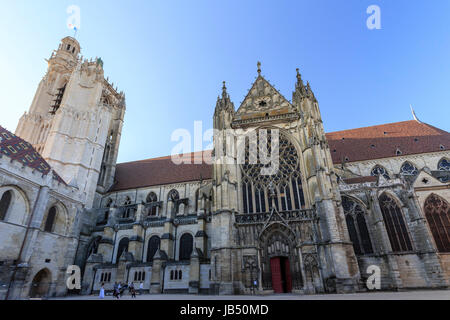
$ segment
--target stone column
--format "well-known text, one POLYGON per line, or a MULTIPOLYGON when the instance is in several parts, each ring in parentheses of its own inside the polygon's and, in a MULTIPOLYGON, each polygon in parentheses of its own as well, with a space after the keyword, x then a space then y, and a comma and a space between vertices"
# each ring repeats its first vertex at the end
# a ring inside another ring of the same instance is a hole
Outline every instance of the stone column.
POLYGON ((127 267, 130 262, 133 262, 133 257, 132 253, 124 251, 119 259, 118 266, 116 273, 116 281, 123 284, 127 284, 128 267, 127 267))
POLYGON ((348 232, 346 228, 344 215, 340 205, 338 206, 332 199, 325 199, 316 202, 317 213, 320 219, 320 225, 322 233, 325 238, 321 239, 327 243, 323 246, 327 263, 322 265, 323 277, 332 278, 336 277, 336 289, 337 293, 344 293, 355 292, 358 288, 359 269, 353 247, 348 237, 348 232))
MULTIPOLYGON (((27 263, 31 257, 38 233, 41 227, 45 213, 48 201, 49 195, 49 186, 42 186, 39 191, 36 201, 34 205, 32 215, 32 219, 30 222, 30 228, 28 232, 27 237, 24 241, 25 241, 24 246, 21 257, 19 257, 19 261, 27 263)), ((52 175, 51 171, 48 175, 52 175)))
POLYGON ((104 232, 103 233, 102 238, 99 243, 98 250, 97 252, 103 256, 103 260, 106 262, 112 262, 112 255, 114 248, 114 244, 115 232, 112 226, 109 225, 104 228, 104 232))
POLYGON ((162 258, 160 250, 158 249, 153 258, 152 273, 151 272, 150 287, 150 293, 156 294, 160 294, 161 292, 162 285, 161 280, 161 273, 163 258, 162 258))
POLYGON ((424 277, 426 277, 427 285, 431 287, 440 287, 448 285, 445 273, 440 263, 440 261, 432 242, 432 235, 427 227, 427 222, 423 212, 419 209, 421 208, 413 192, 404 192, 402 199, 406 206, 410 223, 408 223, 414 243, 423 264, 424 272, 424 277))
POLYGON ((199 293, 200 285, 200 267, 199 254, 197 248, 194 248, 194 249, 191 255, 190 265, 189 280, 189 291, 187 291, 191 294, 197 294, 199 293))
POLYGON ((103 261, 102 255, 98 254, 92 254, 88 259, 86 263, 86 265, 83 277, 81 289, 81 293, 84 295, 89 295, 92 293, 93 283, 95 280, 96 269, 95 266, 104 262, 103 261))
POLYGON ((212 217, 212 229, 216 231, 212 235, 212 242, 211 240, 212 247, 211 251, 215 269, 215 278, 212 282, 212 285, 219 289, 219 294, 233 294, 232 258, 231 253, 231 238, 232 232, 233 212, 230 210, 219 210, 212 217))
POLYGON ((207 244, 206 223, 206 215, 203 214, 198 216, 197 221, 198 230, 195 236, 195 247, 201 250, 201 251, 206 257, 207 253, 207 244))
POLYGON ((144 230, 143 226, 139 223, 137 223, 133 225, 133 232, 134 236, 130 237, 129 240, 130 240, 128 248, 128 252, 132 253, 134 257, 136 257, 137 261, 140 261, 142 258, 143 245, 144 239, 143 241, 144 230))

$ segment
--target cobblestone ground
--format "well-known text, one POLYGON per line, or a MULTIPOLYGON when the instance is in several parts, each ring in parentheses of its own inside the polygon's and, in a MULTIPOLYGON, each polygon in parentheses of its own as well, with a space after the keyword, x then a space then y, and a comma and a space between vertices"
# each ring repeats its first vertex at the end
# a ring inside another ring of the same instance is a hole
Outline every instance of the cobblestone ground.
MULTIPOLYGON (((423 291, 382 292, 377 292, 350 294, 338 294, 316 295, 303 295, 285 294, 261 296, 253 295, 225 296, 194 295, 180 294, 158 294, 138 295, 135 300, 221 300, 450 300, 450 290, 425 290, 423 291)), ((68 296, 70 297, 53 298, 50 300, 102 300, 95 296, 68 296)), ((125 295, 120 299, 127 300, 131 300, 131 296, 125 295)), ((106 296, 104 300, 113 300, 113 296, 106 296)))

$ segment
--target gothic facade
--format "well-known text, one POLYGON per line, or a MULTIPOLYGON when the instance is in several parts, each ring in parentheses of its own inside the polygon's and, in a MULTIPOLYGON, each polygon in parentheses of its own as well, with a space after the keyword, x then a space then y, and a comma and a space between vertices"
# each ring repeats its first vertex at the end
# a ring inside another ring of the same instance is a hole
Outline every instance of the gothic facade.
POLYGON ((142 284, 145 292, 154 293, 263 294, 290 292, 300 294, 357 292, 367 290, 366 279, 371 274, 370 267, 376 266, 381 274, 381 289, 428 288, 448 287, 450 279, 450 133, 416 120, 329 133, 325 133, 318 102, 309 84, 305 85, 298 70, 292 100, 288 100, 263 77, 259 64, 257 77, 241 105, 236 110, 224 84, 216 105, 213 119, 214 135, 214 150, 182 155, 179 165, 170 156, 127 163, 116 163, 125 109, 125 97, 103 77, 103 63, 100 58, 90 62, 79 57, 79 43, 68 36, 50 59, 48 72, 40 84, 29 112, 21 118, 14 137, 24 143, 39 156, 47 171, 37 173, 33 164, 20 161, 3 139, 0 163, 0 235, 8 247, 0 253, 2 281, 12 289, 11 297, 66 294, 64 266, 71 264, 80 265, 82 272, 81 294, 96 293, 103 283, 106 290, 112 290, 114 282, 142 284), (22 232, 26 250, 10 239, 22 232), (278 154, 275 161, 264 159, 266 154, 278 154), (39 198, 42 188, 48 191, 39 198))

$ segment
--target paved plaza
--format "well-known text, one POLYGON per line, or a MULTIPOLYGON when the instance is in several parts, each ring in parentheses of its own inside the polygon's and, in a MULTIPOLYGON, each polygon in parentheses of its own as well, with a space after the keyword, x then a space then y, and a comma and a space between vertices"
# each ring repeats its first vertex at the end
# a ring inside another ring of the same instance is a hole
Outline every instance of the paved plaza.
MULTIPOLYGON (((375 292, 351 294, 337 294, 315 295, 302 295, 288 294, 266 295, 265 296, 255 295, 216 296, 204 295, 172 294, 152 294, 138 295, 135 300, 216 300, 450 300, 450 290, 423 290, 419 291, 385 292, 375 292)), ((54 298, 51 300, 102 300, 94 294, 90 296, 73 296, 54 298)), ((123 300, 131 300, 131 296, 126 295, 121 298, 123 300)), ((113 300, 113 296, 106 296, 104 300, 113 300)))

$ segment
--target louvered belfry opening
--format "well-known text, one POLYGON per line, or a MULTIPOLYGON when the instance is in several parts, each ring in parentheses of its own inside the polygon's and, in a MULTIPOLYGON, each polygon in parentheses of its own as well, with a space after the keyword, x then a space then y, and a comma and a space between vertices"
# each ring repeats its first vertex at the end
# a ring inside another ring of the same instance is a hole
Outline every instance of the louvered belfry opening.
POLYGON ((60 106, 63 98, 67 83, 64 86, 58 89, 57 88, 57 93, 54 100, 53 101, 54 104, 51 106, 50 113, 54 115, 56 113, 60 106))

